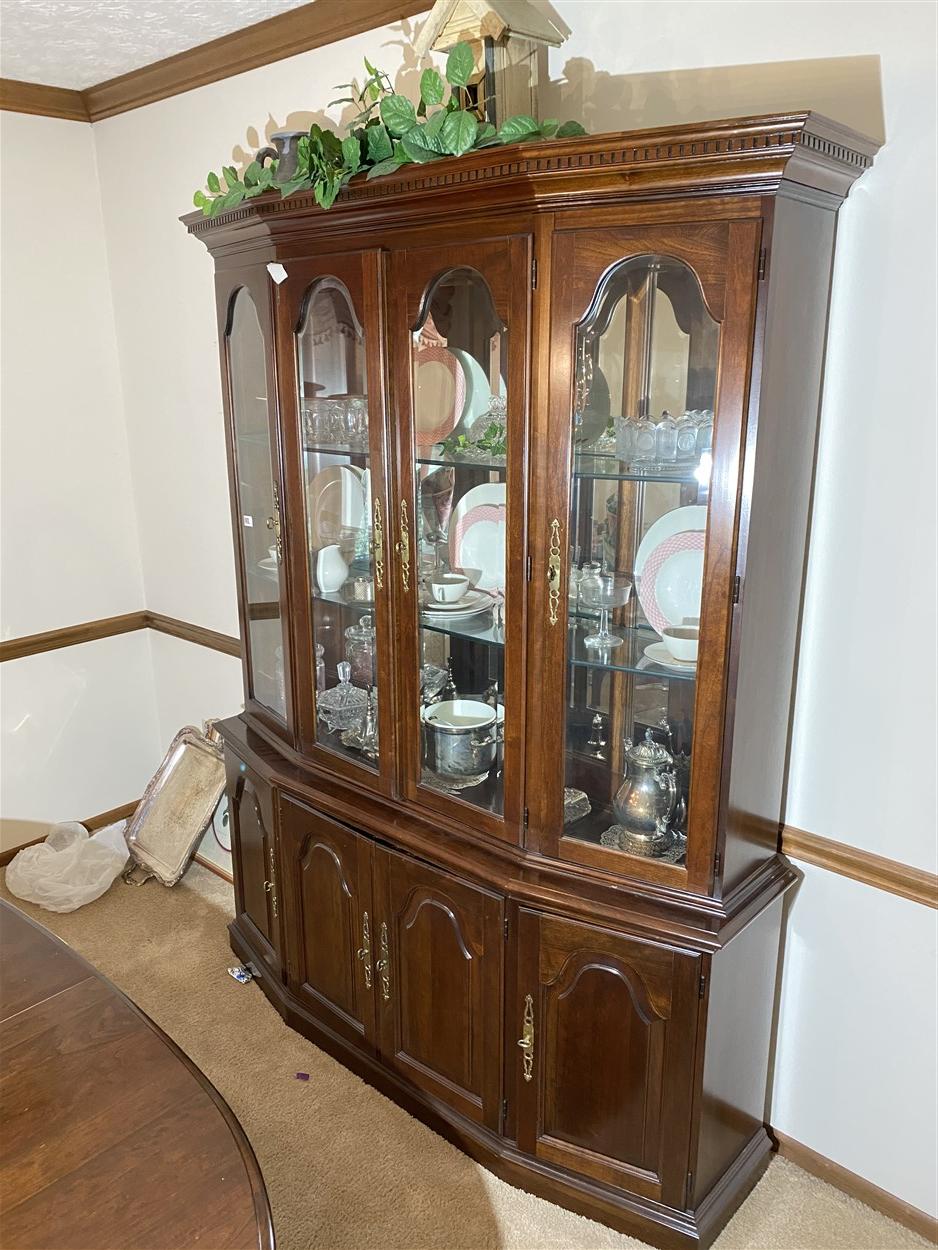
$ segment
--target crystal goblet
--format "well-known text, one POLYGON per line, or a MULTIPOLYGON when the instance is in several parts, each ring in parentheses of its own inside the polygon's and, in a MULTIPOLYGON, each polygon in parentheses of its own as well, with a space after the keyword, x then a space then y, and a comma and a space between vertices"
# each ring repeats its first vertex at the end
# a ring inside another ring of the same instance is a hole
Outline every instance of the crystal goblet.
POLYGON ((581 583, 581 600, 589 607, 600 610, 599 629, 595 632, 587 635, 584 639, 584 645, 590 648, 611 648, 620 646, 624 640, 609 630, 609 611, 623 607, 630 599, 632 588, 632 581, 627 575, 616 573, 603 573, 591 578, 588 583, 581 583))

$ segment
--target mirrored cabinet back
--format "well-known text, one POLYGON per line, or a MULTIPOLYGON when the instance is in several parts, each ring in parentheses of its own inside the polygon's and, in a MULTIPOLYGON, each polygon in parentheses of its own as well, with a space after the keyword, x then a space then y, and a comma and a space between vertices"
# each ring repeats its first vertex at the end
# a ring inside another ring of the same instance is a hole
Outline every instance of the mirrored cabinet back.
POLYGON ((759 1177, 772 1147, 765 1118, 783 903, 798 874, 778 851, 838 205, 875 155, 873 142, 815 114, 802 113, 493 148, 351 184, 327 212, 306 196, 265 195, 217 217, 184 219, 214 256, 245 688, 243 715, 223 723, 235 862, 234 950, 259 970, 261 988, 287 1022, 508 1181, 662 1247, 708 1246, 759 1177))

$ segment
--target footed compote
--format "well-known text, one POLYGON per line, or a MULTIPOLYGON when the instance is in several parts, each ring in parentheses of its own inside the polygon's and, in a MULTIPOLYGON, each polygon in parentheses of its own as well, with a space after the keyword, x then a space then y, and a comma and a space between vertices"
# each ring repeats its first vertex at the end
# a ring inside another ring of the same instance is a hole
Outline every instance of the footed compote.
POLYGON ((632 579, 621 573, 601 573, 595 577, 581 583, 581 600, 588 607, 600 610, 599 627, 597 631, 589 634, 584 638, 584 645, 590 648, 613 648, 622 644, 623 638, 609 630, 609 611, 625 606, 631 597, 632 579))

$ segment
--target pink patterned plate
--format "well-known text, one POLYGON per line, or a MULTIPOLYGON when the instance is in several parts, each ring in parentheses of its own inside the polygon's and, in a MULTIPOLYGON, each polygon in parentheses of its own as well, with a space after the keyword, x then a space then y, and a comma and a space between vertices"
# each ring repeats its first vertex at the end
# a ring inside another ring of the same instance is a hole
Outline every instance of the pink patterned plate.
POLYGON ((638 595, 641 606, 650 624, 660 635, 668 625, 680 624, 688 618, 699 618, 701 597, 705 534, 702 530, 682 531, 666 538, 654 548, 645 561, 638 585, 638 595))
POLYGON ((480 503, 459 514, 450 528, 449 538, 451 567, 455 569, 471 569, 481 571, 475 586, 480 590, 493 591, 505 589, 505 551, 507 512, 505 505, 500 503, 480 503))
POLYGON ((429 346, 418 350, 414 362, 414 439, 419 450, 423 451, 444 440, 452 431, 462 416, 466 395, 466 380, 464 370, 455 356, 444 346, 429 346))

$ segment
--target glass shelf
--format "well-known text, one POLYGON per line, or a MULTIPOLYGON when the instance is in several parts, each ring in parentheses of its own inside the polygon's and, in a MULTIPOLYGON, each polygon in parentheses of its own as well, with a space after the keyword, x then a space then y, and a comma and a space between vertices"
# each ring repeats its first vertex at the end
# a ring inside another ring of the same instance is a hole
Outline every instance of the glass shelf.
POLYGON ((598 621, 569 619, 568 624, 568 663, 574 667, 597 668, 609 671, 624 672, 683 682, 695 682, 697 669, 679 671, 656 663, 643 654, 647 646, 660 640, 658 635, 648 627, 611 627, 611 632, 624 639, 621 646, 607 649, 587 647, 584 642, 586 635, 596 629, 598 621))
POLYGON ((431 466, 473 469, 493 472, 504 473, 507 465, 503 462, 490 462, 464 458, 422 457, 417 456, 416 464, 431 466))
POLYGON ((366 460, 371 456, 368 450, 346 444, 333 444, 309 445, 304 442, 303 449, 304 453, 311 454, 340 455, 359 458, 366 460))
POLYGON ((495 647, 504 647, 504 627, 495 628, 492 611, 461 621, 448 621, 436 620, 427 612, 420 613, 420 625, 423 630, 479 642, 495 647))
POLYGON ((705 488, 709 485, 710 468, 697 463, 686 465, 675 465, 663 471, 650 470, 645 472, 623 468, 622 463, 615 455, 577 453, 574 457, 573 477, 600 480, 627 481, 642 483, 673 483, 694 485, 705 488))

